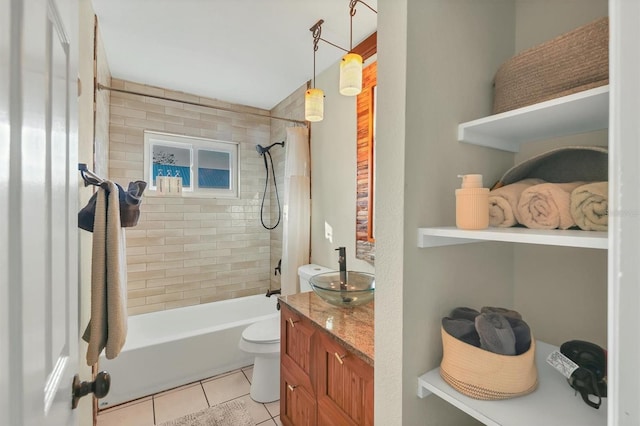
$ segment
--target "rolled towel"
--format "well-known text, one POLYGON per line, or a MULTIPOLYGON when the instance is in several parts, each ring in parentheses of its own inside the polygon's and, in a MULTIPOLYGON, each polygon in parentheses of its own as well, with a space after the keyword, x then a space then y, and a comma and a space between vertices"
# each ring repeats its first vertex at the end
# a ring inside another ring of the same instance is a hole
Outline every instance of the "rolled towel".
POLYGON ((593 182, 575 188, 571 194, 571 214, 577 225, 583 230, 604 231, 608 231, 608 182, 593 182))
POLYGON ((490 226, 501 227, 510 227, 517 224, 516 213, 521 193, 526 189, 534 185, 537 185, 546 182, 540 179, 530 178, 506 185, 494 190, 490 191, 489 196, 489 222, 490 226))
POLYGON ((476 310, 468 307, 458 307, 453 309, 449 316, 454 319, 466 319, 471 321, 475 321, 475 317, 481 313, 476 310))
POLYGON ((506 355, 515 355, 516 351, 515 347, 516 341, 514 333, 507 318, 500 314, 494 313, 482 313, 475 318, 475 326, 480 338, 480 346, 481 348, 494 353, 506 355))
POLYGON ((572 182, 570 183, 545 183, 529 187, 522 192, 518 205, 516 216, 519 223, 533 229, 566 229, 577 225, 571 214, 570 207, 571 192, 576 188, 584 184, 584 182, 572 182))
POLYGON ((515 338, 515 354, 519 355, 528 351, 531 345, 531 333, 530 329, 528 325, 524 320, 516 318, 510 317, 506 317, 513 331, 515 338))
POLYGON ((508 318, 521 319, 522 319, 522 317, 520 313, 514 310, 512 310, 500 307, 490 307, 486 306, 481 308, 481 313, 497 313, 502 315, 508 318))
POLYGON ((480 347, 480 338, 475 325, 474 321, 466 319, 459 319, 447 317, 442 318, 442 326, 446 332, 457 339, 473 346, 480 347))

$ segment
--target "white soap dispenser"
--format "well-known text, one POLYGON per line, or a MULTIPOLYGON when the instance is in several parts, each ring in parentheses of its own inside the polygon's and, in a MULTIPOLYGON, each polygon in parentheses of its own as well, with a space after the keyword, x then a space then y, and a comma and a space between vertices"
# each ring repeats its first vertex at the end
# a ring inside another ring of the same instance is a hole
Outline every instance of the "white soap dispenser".
POLYGON ((482 174, 468 174, 466 175, 458 175, 462 180, 461 188, 455 190, 456 200, 456 226, 461 229, 476 230, 488 228, 489 222, 489 203, 488 201, 489 189, 482 187, 482 174))

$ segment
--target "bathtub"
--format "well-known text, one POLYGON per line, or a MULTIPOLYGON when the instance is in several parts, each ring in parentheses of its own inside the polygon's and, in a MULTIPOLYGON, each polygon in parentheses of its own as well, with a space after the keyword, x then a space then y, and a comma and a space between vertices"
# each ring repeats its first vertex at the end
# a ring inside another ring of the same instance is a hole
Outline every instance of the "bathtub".
POLYGON ((111 387, 108 395, 98 401, 100 408, 104 408, 233 370, 253 363, 252 357, 239 350, 238 345, 242 331, 249 325, 257 321, 280 315, 276 308, 277 298, 257 295, 139 315, 129 317, 127 339, 122 351, 115 359, 109 360, 101 355, 99 367, 111 374, 111 387))

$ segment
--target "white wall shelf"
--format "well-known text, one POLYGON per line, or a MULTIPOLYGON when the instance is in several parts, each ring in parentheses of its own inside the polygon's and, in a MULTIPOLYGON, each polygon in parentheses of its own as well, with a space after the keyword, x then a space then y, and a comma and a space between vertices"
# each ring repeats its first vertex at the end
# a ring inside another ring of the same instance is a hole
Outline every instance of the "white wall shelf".
POLYGON ((546 363, 546 359, 549 354, 559 348, 537 340, 536 345, 536 363, 538 371, 539 387, 532 393, 522 397, 498 401, 481 401, 466 396, 458 392, 446 383, 439 374, 439 368, 432 370, 418 378, 418 396, 422 398, 432 393, 443 399, 486 425, 499 426, 577 425, 586 426, 601 426, 607 424, 607 398, 603 399, 601 407, 597 409, 591 408, 584 403, 580 395, 575 393, 562 375, 546 363))
POLYGON ((465 230, 454 227, 431 227, 418 229, 418 248, 424 248, 487 241, 493 241, 573 247, 583 248, 608 249, 608 241, 607 232, 586 231, 578 230, 540 230, 516 227, 506 228, 490 228, 483 230, 465 230))
POLYGON ((458 141, 514 152, 518 152, 522 142, 546 139, 608 128, 609 86, 606 85, 529 106, 463 123, 458 126, 458 141))

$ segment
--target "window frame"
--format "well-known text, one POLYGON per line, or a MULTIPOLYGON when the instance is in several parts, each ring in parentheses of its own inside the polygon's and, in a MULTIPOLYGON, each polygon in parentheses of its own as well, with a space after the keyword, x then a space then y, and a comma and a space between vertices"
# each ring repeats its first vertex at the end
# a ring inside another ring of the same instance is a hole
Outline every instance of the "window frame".
POLYGON ((239 143, 198 137, 151 131, 144 130, 144 178, 148 183, 148 195, 159 196, 154 180, 153 169, 153 149, 157 146, 163 146, 175 148, 188 149, 190 158, 190 187, 183 186, 182 196, 189 197, 218 198, 239 198, 239 143), (198 183, 199 177, 199 151, 223 152, 229 155, 229 188, 212 188, 200 187, 198 183))

